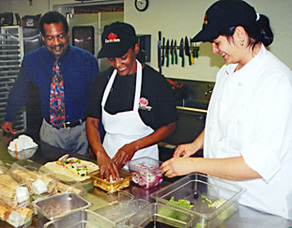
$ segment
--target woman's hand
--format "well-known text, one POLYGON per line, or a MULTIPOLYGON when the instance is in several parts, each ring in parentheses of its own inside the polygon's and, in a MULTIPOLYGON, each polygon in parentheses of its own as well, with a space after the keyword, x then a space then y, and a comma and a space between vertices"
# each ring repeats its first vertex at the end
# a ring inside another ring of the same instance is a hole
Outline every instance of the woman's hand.
POLYGON ((134 144, 136 143, 128 143, 130 144, 126 144, 118 150, 118 151, 114 156, 112 159, 112 160, 116 165, 118 168, 122 168, 126 162, 131 160, 135 153, 138 149, 138 147, 134 144))
POLYGON ((173 155, 173 157, 189 157, 197 152, 198 150, 203 149, 204 141, 204 134, 205 130, 203 130, 197 138, 191 143, 179 145, 176 149, 173 155))
POLYGON ((198 148, 193 144, 195 143, 191 143, 187 144, 183 144, 178 146, 174 152, 173 157, 177 157, 175 158, 182 157, 189 157, 195 153, 196 152, 197 152, 196 148, 198 148))
POLYGON ((183 158, 172 158, 166 161, 161 165, 162 173, 163 174, 167 177, 170 178, 177 176, 186 175, 191 173, 194 172, 195 165, 194 164, 194 159, 190 158, 186 158, 182 157, 183 158))
POLYGON ((120 175, 117 167, 110 157, 105 153, 97 153, 97 162, 99 166, 100 172, 100 178, 104 179, 104 174, 105 176, 107 181, 110 181, 110 176, 112 176, 112 179, 115 180, 120 179, 120 175))

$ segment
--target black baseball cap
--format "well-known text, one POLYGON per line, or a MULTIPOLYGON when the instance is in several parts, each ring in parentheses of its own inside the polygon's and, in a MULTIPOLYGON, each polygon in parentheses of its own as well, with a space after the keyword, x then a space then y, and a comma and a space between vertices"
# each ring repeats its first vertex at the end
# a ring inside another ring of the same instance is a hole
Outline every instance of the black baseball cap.
POLYGON ((195 37, 193 37, 191 41, 195 42, 202 41, 209 41, 222 30, 227 29, 234 26, 247 25, 255 23, 257 19, 257 15, 255 9, 247 3, 241 0, 221 0, 216 2, 206 11, 203 24, 202 29, 195 37))
POLYGON ((115 22, 113 23, 104 27, 104 31, 102 35, 102 47, 98 54, 97 58, 109 57, 107 58, 114 57, 120 57, 124 55, 129 49, 131 47, 135 45, 138 41, 135 30, 132 25, 122 22, 115 22))

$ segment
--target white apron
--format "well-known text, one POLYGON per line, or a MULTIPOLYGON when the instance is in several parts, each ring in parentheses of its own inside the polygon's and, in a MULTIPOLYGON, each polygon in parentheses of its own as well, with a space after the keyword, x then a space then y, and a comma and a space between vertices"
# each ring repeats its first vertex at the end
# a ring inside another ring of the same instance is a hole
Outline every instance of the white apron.
MULTIPOLYGON (((117 70, 114 70, 112 74, 104 92, 101 105, 102 107, 102 121, 106 133, 103 142, 103 146, 108 155, 112 158, 123 145, 127 144, 144 137, 150 134, 155 131, 150 127, 145 125, 140 116, 138 111, 140 98, 141 94, 142 80, 142 68, 141 64, 136 59, 137 67, 136 81, 135 92, 134 105, 133 110, 114 114, 112 115, 105 111, 104 107, 117 73, 117 70)), ((140 150, 135 153, 132 159, 134 159, 145 156, 151 157, 158 160, 158 145, 153 145, 146 148, 140 150)))

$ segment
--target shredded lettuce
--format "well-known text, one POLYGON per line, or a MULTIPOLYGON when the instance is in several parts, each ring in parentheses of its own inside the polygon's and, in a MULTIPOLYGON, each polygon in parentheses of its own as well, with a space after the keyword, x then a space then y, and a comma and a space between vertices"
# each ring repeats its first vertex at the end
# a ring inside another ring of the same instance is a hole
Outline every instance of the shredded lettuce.
POLYGON ((190 201, 186 200, 180 199, 177 201, 176 201, 174 196, 173 195, 169 201, 177 204, 184 207, 189 209, 193 207, 193 205, 191 205, 190 201))

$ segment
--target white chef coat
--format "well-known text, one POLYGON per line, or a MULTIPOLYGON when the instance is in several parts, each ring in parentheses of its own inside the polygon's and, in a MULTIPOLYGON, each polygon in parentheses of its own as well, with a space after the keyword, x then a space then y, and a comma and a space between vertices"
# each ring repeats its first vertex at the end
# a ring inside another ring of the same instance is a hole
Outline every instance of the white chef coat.
MULTIPOLYGON (((137 65, 136 81, 135 92, 134 105, 133 110, 112 114, 108 113, 104 108, 109 94, 115 79, 118 70, 114 70, 106 87, 103 95, 101 104, 102 108, 102 121, 106 133, 103 142, 103 146, 109 156, 112 158, 122 146, 144 137, 154 132, 152 128, 144 124, 138 112, 141 93, 142 81, 142 67, 140 62, 136 61, 137 65)), ((135 153, 132 159, 134 159, 145 156, 154 158, 158 160, 158 145, 153 145, 146 148, 141 149, 135 153)))
POLYGON ((204 156, 207 158, 221 158, 242 156, 247 165, 260 174, 264 178, 251 180, 234 182, 247 190, 240 199, 240 203, 254 208, 269 213, 292 219, 292 102, 292 71, 262 46, 260 52, 240 70, 234 72, 236 64, 232 64, 222 67, 217 75, 217 79, 210 103, 206 122, 204 148, 204 156))

